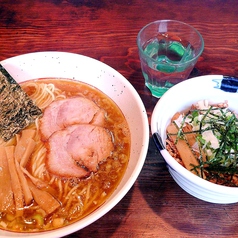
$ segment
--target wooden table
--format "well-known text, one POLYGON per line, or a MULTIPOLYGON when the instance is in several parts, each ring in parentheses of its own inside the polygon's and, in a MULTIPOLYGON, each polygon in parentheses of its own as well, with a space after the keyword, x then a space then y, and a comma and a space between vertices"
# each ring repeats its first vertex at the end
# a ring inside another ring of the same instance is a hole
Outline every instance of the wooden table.
MULTIPOLYGON (((205 49, 197 64, 193 75, 219 74, 230 75, 238 75, 238 3, 233 0, 160 0, 39 0, 0 0, 0 60, 26 53, 40 51, 62 51, 82 54, 99 60, 109 65, 118 71, 128 79, 139 93, 147 110, 149 123, 152 111, 158 99, 152 97, 149 91, 144 85, 144 80, 141 72, 136 43, 137 32, 146 24, 157 19, 174 19, 186 22, 198 29, 204 38, 205 44, 205 49)), ((173 180, 167 170, 165 163, 156 149, 154 143, 150 140, 148 154, 143 168, 135 184, 124 198, 109 212, 100 219, 82 230, 68 236, 69 237, 218 237, 231 237, 238 236, 238 204, 224 205, 211 204, 197 199, 184 192, 173 180)))

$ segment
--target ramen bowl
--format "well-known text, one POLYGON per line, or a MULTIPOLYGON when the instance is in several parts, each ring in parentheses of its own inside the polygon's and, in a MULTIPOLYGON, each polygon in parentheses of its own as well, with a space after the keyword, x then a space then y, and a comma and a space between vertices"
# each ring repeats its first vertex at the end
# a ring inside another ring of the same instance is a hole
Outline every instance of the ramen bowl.
POLYGON ((206 76, 203 76, 190 79, 180 83, 168 90, 157 103, 152 113, 151 126, 152 134, 157 133, 161 139, 161 143, 160 152, 167 164, 168 169, 171 175, 178 185, 188 193, 197 198, 211 203, 226 204, 238 202, 238 187, 231 187, 215 184, 199 177, 187 170, 174 159, 165 148, 166 142, 166 127, 170 124, 172 116, 176 113, 190 108, 192 104, 197 102, 197 101, 206 99, 212 103, 219 103, 227 100, 231 110, 238 112, 237 102, 238 98, 238 93, 229 93, 213 87, 216 85, 213 80, 216 79, 222 79, 223 76, 219 75, 210 75, 206 76))
POLYGON ((104 215, 116 205, 126 194, 133 185, 137 178, 141 170, 145 160, 147 152, 149 139, 149 131, 148 120, 145 108, 138 94, 131 84, 119 73, 107 65, 94 59, 84 56, 76 54, 60 52, 38 52, 18 56, 4 60, 1 63, 16 81, 20 83, 28 80, 42 78, 60 78, 71 79, 83 82, 93 86, 100 90, 112 99, 118 105, 125 117, 128 123, 131 135, 131 151, 128 165, 124 175, 118 186, 107 200, 98 208, 82 219, 64 227, 48 231, 29 233, 20 233, 0 230, 0 237, 60 237, 68 235, 87 226, 97 220, 104 215))

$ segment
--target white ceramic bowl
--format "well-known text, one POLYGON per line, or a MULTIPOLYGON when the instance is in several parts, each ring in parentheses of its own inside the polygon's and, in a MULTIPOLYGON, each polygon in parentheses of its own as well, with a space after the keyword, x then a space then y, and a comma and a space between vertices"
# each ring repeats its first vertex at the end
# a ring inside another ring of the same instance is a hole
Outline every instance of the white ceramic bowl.
POLYGON ((13 77, 18 82, 37 78, 54 77, 69 78, 85 82, 96 87, 105 93, 115 101, 124 114, 128 122, 131 133, 131 154, 128 166, 124 176, 118 187, 106 202, 95 211, 79 221, 65 227, 58 229, 41 233, 17 233, 0 230, 0 237, 61 237, 67 235, 83 228, 92 223, 104 215, 118 203, 122 199, 132 186, 136 180, 141 170, 145 160, 148 148, 149 138, 149 131, 148 120, 145 108, 138 94, 131 84, 120 73, 103 63, 94 59, 84 56, 76 54, 60 52, 40 52, 22 55, 2 61, 1 63, 13 77))
MULTIPOLYGON (((207 76, 203 76, 190 79, 182 82, 174 86, 163 95, 156 105, 152 114, 151 125, 151 129, 152 133, 158 132, 162 139, 163 144, 165 145, 166 133, 166 128, 174 114, 190 107, 194 103, 203 99, 207 99, 212 103, 222 102, 228 100, 230 108, 238 113, 238 93, 228 93, 219 89, 215 89, 213 79, 221 79, 222 75, 211 75, 207 76)), ((178 163, 175 160, 165 148, 161 153, 167 164, 169 172, 180 187, 190 194, 202 200, 214 203, 226 204, 238 202, 238 188, 233 188, 211 183, 193 174, 178 163)))

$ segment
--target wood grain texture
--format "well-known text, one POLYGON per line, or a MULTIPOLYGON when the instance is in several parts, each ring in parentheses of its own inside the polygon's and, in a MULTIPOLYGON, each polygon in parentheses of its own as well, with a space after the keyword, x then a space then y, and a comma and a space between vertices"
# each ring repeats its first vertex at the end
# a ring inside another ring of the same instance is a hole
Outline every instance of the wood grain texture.
MULTIPOLYGON (((230 0, 114 0, 20 0, 12 1, 0 0, 0 60, 22 54, 39 51, 63 51, 81 54, 97 59, 111 66, 125 76, 132 84, 140 95, 145 105, 150 123, 152 111, 158 99, 152 97, 149 91, 144 85, 144 80, 141 72, 136 43, 136 38, 139 31, 145 24, 158 19, 174 19, 186 22, 198 29, 204 38, 205 44, 205 49, 197 64, 192 76, 211 74, 238 75, 238 40, 237 36, 238 28, 238 6, 236 1, 230 0)), ((138 237, 234 237, 238 236, 238 204, 224 205, 211 204, 197 199, 184 192, 173 180, 169 174, 164 162, 151 139, 148 152, 144 166, 135 184, 124 198, 109 212, 100 219, 87 227, 66 237, 138 237)))

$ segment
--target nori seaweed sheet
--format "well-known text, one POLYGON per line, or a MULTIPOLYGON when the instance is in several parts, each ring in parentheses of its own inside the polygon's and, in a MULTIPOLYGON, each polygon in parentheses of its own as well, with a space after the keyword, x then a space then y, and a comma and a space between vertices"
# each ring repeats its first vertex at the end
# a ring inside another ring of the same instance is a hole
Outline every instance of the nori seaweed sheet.
POLYGON ((22 130, 35 121, 35 119, 41 116, 42 112, 22 89, 19 84, 15 81, 0 63, 0 137, 5 141, 7 141, 22 130))

